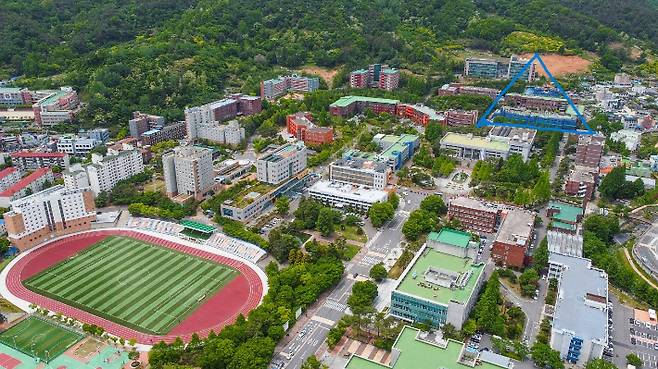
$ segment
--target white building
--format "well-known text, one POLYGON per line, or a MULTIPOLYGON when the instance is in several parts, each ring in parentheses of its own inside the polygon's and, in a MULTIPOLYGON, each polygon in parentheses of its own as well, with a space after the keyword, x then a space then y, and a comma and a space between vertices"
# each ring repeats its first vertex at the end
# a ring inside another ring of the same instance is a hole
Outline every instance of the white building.
POLYGON ((583 239, 582 235, 574 234, 569 234, 553 230, 549 230, 547 233, 548 250, 551 252, 569 256, 582 257, 583 247, 583 239))
POLYGON ((84 138, 73 135, 59 137, 57 144, 57 151, 73 155, 86 155, 94 148, 102 144, 102 141, 91 138, 84 138))
POLYGON ((258 159, 256 163, 257 171, 257 177, 259 181, 272 184, 278 184, 302 172, 307 167, 307 154, 305 144, 300 141, 296 143, 284 145, 258 159))
POLYGON ((321 180, 315 183, 309 190, 310 197, 332 207, 341 208, 347 208, 362 212, 367 212, 372 205, 377 202, 385 202, 388 198, 387 192, 379 190, 369 189, 348 184, 321 180))
POLYGON ((384 163, 376 161, 357 158, 342 158, 330 164, 330 181, 339 182, 370 187, 374 189, 381 190, 385 189, 392 175, 392 170, 384 163))
POLYGON ((167 195, 171 197, 179 195, 184 195, 193 196, 197 199, 201 199, 206 192, 213 186, 213 173, 212 150, 193 146, 180 146, 163 154, 162 159, 165 184, 167 195))
POLYGON ((558 292, 553 317, 550 345, 553 349, 559 351, 562 359, 582 367, 591 360, 601 358, 604 350, 608 343, 608 277, 604 271, 593 267, 589 259, 553 253, 549 255, 549 278, 554 278, 558 280, 558 292))
POLYGON ((528 160, 535 137, 537 131, 531 129, 496 126, 491 129, 489 133, 489 139, 494 140, 503 141, 509 143, 509 154, 520 154, 523 158, 524 162, 528 160))
POLYGON ((620 141, 624 143, 626 147, 629 151, 635 151, 639 146, 641 139, 641 133, 633 130, 624 129, 614 132, 610 135, 610 140, 618 142, 620 141))
POLYGON ((207 140, 221 144, 226 144, 236 146, 240 145, 245 139, 245 129, 241 126, 237 120, 228 121, 228 124, 221 124, 213 119, 200 107, 194 113, 190 112, 186 117, 186 121, 188 136, 188 140, 202 139, 207 140))
POLYGON ((90 189, 66 189, 63 185, 58 185, 11 202, 10 211, 4 214, 5 225, 8 233, 8 238, 12 244, 22 250, 30 248, 49 238, 90 229, 91 223, 96 217, 93 194, 90 189))
POLYGON ((21 178, 21 172, 18 168, 14 167, 8 167, 0 171, 0 191, 4 191, 18 182, 21 178))
POLYGON ((130 145, 124 144, 121 151, 109 149, 107 156, 103 156, 96 153, 92 154, 92 163, 86 166, 74 165, 67 170, 63 172, 64 181, 66 188, 77 189, 90 187, 96 196, 103 191, 111 191, 114 186, 120 181, 143 172, 144 168, 143 160, 140 151, 130 145))
POLYGON ((23 178, 19 180, 0 193, 0 207, 6 208, 10 206, 10 202, 24 197, 42 190, 47 183, 53 184, 54 178, 53 173, 49 167, 42 168, 39 168, 23 178))

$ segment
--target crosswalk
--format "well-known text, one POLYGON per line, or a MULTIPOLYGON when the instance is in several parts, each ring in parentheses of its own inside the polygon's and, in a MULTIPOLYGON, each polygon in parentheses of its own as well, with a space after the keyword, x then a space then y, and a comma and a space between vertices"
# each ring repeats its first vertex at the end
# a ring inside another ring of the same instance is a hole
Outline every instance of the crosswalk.
POLYGON ((323 305, 324 306, 330 309, 332 309, 341 312, 346 311, 344 310, 348 307, 346 305, 339 302, 331 299, 327 299, 323 305))

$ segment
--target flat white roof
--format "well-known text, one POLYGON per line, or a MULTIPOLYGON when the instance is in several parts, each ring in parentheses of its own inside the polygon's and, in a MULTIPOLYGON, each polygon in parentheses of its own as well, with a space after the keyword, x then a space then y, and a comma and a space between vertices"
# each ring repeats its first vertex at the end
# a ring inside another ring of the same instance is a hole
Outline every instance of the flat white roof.
POLYGON ((379 190, 369 189, 348 184, 347 184, 322 180, 315 183, 309 190, 312 194, 313 192, 335 197, 345 199, 369 203, 382 202, 387 200, 388 196, 387 192, 379 190))

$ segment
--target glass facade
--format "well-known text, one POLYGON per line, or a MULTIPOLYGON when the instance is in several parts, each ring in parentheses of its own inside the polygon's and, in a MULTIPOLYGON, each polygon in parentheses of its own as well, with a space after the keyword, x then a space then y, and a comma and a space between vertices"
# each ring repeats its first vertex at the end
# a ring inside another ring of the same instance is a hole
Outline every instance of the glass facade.
POLYGON ((430 322, 434 327, 438 327, 442 325, 446 322, 448 310, 448 307, 444 305, 432 303, 428 301, 416 298, 393 290, 391 297, 391 314, 413 322, 430 322))

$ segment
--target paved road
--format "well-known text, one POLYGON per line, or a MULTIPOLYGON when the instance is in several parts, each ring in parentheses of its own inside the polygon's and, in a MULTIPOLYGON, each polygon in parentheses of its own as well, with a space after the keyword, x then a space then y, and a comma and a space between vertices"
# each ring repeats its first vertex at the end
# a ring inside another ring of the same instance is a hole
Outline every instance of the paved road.
POLYGON ((398 247, 402 239, 401 229, 410 212, 418 207, 425 195, 408 191, 406 195, 401 195, 400 207, 391 221, 378 230, 372 229, 367 221, 365 228, 367 234, 372 235, 366 245, 350 262, 346 263, 344 277, 331 292, 321 297, 298 321, 289 331, 288 336, 277 345, 276 352, 272 364, 287 369, 296 369, 301 367, 302 363, 319 349, 332 326, 346 314, 347 306, 347 300, 354 282, 365 279, 371 267, 383 260, 392 249, 398 247))
POLYGON ((539 280, 539 296, 537 300, 525 298, 517 295, 514 291, 508 289, 505 285, 501 283, 501 290, 505 298, 517 306, 521 308, 526 315, 526 324, 524 329, 523 338, 528 340, 530 346, 532 345, 539 331, 544 303, 547 290, 547 284, 545 280, 539 280))

